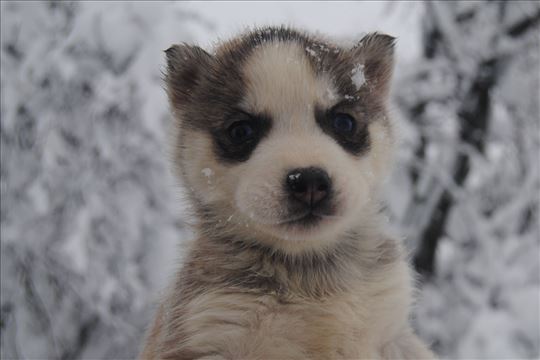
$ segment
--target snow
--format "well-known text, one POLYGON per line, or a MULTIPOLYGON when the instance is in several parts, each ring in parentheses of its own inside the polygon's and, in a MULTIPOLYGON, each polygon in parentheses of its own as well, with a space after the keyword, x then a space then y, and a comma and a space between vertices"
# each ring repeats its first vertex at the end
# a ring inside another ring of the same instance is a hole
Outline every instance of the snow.
MULTIPOLYGON (((530 75, 538 68, 538 43, 532 38, 491 40, 499 28, 493 24, 515 24, 538 9, 537 5, 508 6, 508 17, 495 22, 496 6, 478 2, 437 8, 437 14, 451 41, 449 51, 455 62, 439 57, 431 61, 421 58, 424 3, 366 2, 198 2, 114 3, 105 2, 53 3, 1 2, 0 206, 1 242, 0 358, 134 358, 155 306, 155 301, 169 282, 191 236, 189 212, 180 186, 172 174, 170 138, 172 122, 161 78, 164 62, 163 51, 173 43, 192 42, 208 48, 218 39, 225 39, 252 25, 291 24, 353 45, 367 32, 377 30, 397 36, 397 63, 391 115, 399 125, 400 139, 395 172, 388 186, 389 220, 413 252, 419 229, 429 222, 438 196, 449 188, 456 202, 436 254, 437 274, 423 284, 414 317, 418 333, 445 358, 538 358, 540 351, 540 286, 538 196, 540 189, 538 77, 530 75), (504 54, 497 85, 492 92, 494 102, 483 154, 460 143, 457 108, 481 59, 504 54), (451 170, 457 153, 470 154, 472 171, 463 186, 454 185, 451 170), (449 15, 453 11, 477 11, 479 18, 456 28, 449 15), (425 101, 423 116, 411 115, 410 109, 425 101), (418 145, 425 141, 424 157, 418 157, 418 145)), ((366 83, 360 63, 350 75, 357 89, 366 83)), ((216 173, 211 168, 201 170, 208 182, 216 173)), ((307 49, 314 56, 326 49, 307 49)), ((325 96, 336 97, 335 91, 329 88, 325 96)))
POLYGON ((436 253, 436 276, 423 286, 416 313, 417 328, 422 337, 433 343, 435 348, 445 358, 539 358, 540 260, 540 230, 538 221, 539 165, 538 80, 531 80, 529 70, 539 68, 538 45, 531 46, 537 27, 516 40, 511 55, 504 48, 484 45, 505 43, 509 39, 496 20, 501 14, 493 4, 477 2, 479 12, 460 25, 454 20, 462 9, 442 2, 424 22, 425 29, 438 25, 451 48, 440 51, 430 60, 423 60, 398 76, 394 90, 398 107, 404 110, 402 126, 415 128, 403 133, 398 165, 388 199, 395 223, 401 223, 401 231, 410 239, 418 239, 431 219, 442 215, 435 206, 444 191, 451 193, 453 207, 436 253), (470 94, 468 89, 478 89, 478 74, 487 78, 492 74, 485 68, 484 59, 504 59, 505 69, 498 68, 490 94, 489 125, 484 132, 461 127, 464 105, 474 109, 478 104, 477 94, 470 94), (462 185, 456 184, 453 166, 463 153, 470 159, 468 177, 462 185), (484 145, 482 151, 461 139, 463 131, 480 135, 484 145), (420 104, 427 104, 419 114, 406 113, 420 104), (414 171, 419 172, 415 181, 409 174, 414 171), (435 18, 444 18, 443 22, 429 22, 435 18))
POLYGON ((207 184, 210 185, 212 184, 212 176, 214 175, 214 171, 212 169, 208 168, 205 168, 201 170, 201 172, 207 179, 207 184))
POLYGON ((351 79, 357 90, 361 90, 360 89, 366 82, 365 76, 364 73, 364 65, 362 64, 357 64, 353 69, 351 72, 351 79))
POLYGON ((204 174, 203 175, 209 178, 214 174, 213 170, 209 168, 205 168, 200 171, 204 174))
POLYGON ((301 174, 299 173, 295 173, 297 174, 291 174, 287 177, 291 180, 298 180, 296 179, 300 178, 301 174))
POLYGON ((305 49, 308 54, 312 57, 318 60, 319 59, 318 55, 316 51, 308 47, 305 48, 305 49))

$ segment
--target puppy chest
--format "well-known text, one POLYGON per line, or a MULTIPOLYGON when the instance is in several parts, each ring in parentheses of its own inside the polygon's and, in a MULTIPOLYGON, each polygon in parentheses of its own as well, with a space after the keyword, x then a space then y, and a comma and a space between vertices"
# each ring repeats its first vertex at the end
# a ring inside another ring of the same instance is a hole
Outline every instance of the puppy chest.
POLYGON ((213 296, 205 295, 197 301, 197 307, 192 307, 188 312, 184 323, 193 347, 199 348, 211 338, 211 350, 223 353, 238 354, 239 348, 243 356, 252 357, 259 353, 275 352, 277 346, 284 351, 283 357, 296 358, 325 358, 354 357, 371 354, 370 346, 373 342, 367 325, 368 313, 357 299, 352 298, 318 302, 307 302, 281 303, 271 296, 244 296, 228 294, 229 295, 213 296))

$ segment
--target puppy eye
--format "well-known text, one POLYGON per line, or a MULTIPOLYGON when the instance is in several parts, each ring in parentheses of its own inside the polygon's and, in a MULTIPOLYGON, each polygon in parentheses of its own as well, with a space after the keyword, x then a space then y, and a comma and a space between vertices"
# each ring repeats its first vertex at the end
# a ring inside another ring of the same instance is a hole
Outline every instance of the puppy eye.
POLYGON ((255 137, 255 130, 253 126, 247 121, 237 121, 230 125, 228 129, 228 133, 231 140, 234 144, 241 144, 249 141, 255 137))
POLYGON ((335 131, 339 133, 345 134, 349 134, 355 131, 356 124, 355 119, 351 116, 347 114, 343 113, 337 113, 332 115, 331 116, 332 126, 335 131))

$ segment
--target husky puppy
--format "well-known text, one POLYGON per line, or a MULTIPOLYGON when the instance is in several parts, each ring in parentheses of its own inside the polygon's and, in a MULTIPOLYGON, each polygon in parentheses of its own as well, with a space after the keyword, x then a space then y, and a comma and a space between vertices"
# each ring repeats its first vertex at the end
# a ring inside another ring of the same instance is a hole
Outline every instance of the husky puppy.
POLYGON ((166 87, 177 126, 174 160, 195 212, 195 239, 175 280, 161 303, 141 356, 146 359, 410 359, 433 358, 432 354, 413 332, 408 322, 412 288, 410 272, 400 242, 385 233, 377 195, 378 189, 391 163, 394 134, 386 107, 393 64, 394 37, 376 33, 365 36, 353 47, 344 47, 318 37, 285 27, 269 27, 251 31, 221 44, 211 54, 192 44, 175 45, 167 50, 166 87))

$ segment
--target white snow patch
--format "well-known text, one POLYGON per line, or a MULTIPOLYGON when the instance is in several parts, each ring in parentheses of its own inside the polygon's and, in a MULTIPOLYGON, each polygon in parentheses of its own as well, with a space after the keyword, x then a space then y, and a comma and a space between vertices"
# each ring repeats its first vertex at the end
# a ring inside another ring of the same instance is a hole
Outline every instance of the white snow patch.
POLYGON ((205 168, 201 170, 201 174, 202 172, 205 176, 209 178, 213 176, 214 175, 214 171, 212 169, 208 168, 205 168))
POLYGON ((305 49, 309 54, 311 56, 317 60, 318 61, 320 61, 320 59, 317 52, 314 50, 308 47, 305 48, 305 49))
POLYGON ((302 175, 299 173, 295 173, 297 174, 293 174, 289 175, 289 179, 292 180, 296 180, 302 175))
POLYGON ((315 57, 317 55, 315 51, 312 49, 308 47, 305 48, 305 49, 310 55, 315 57))
POLYGON ((364 73, 364 64, 358 64, 358 65, 354 67, 350 74, 352 74, 351 79, 358 90, 366 83, 366 79, 364 73))

